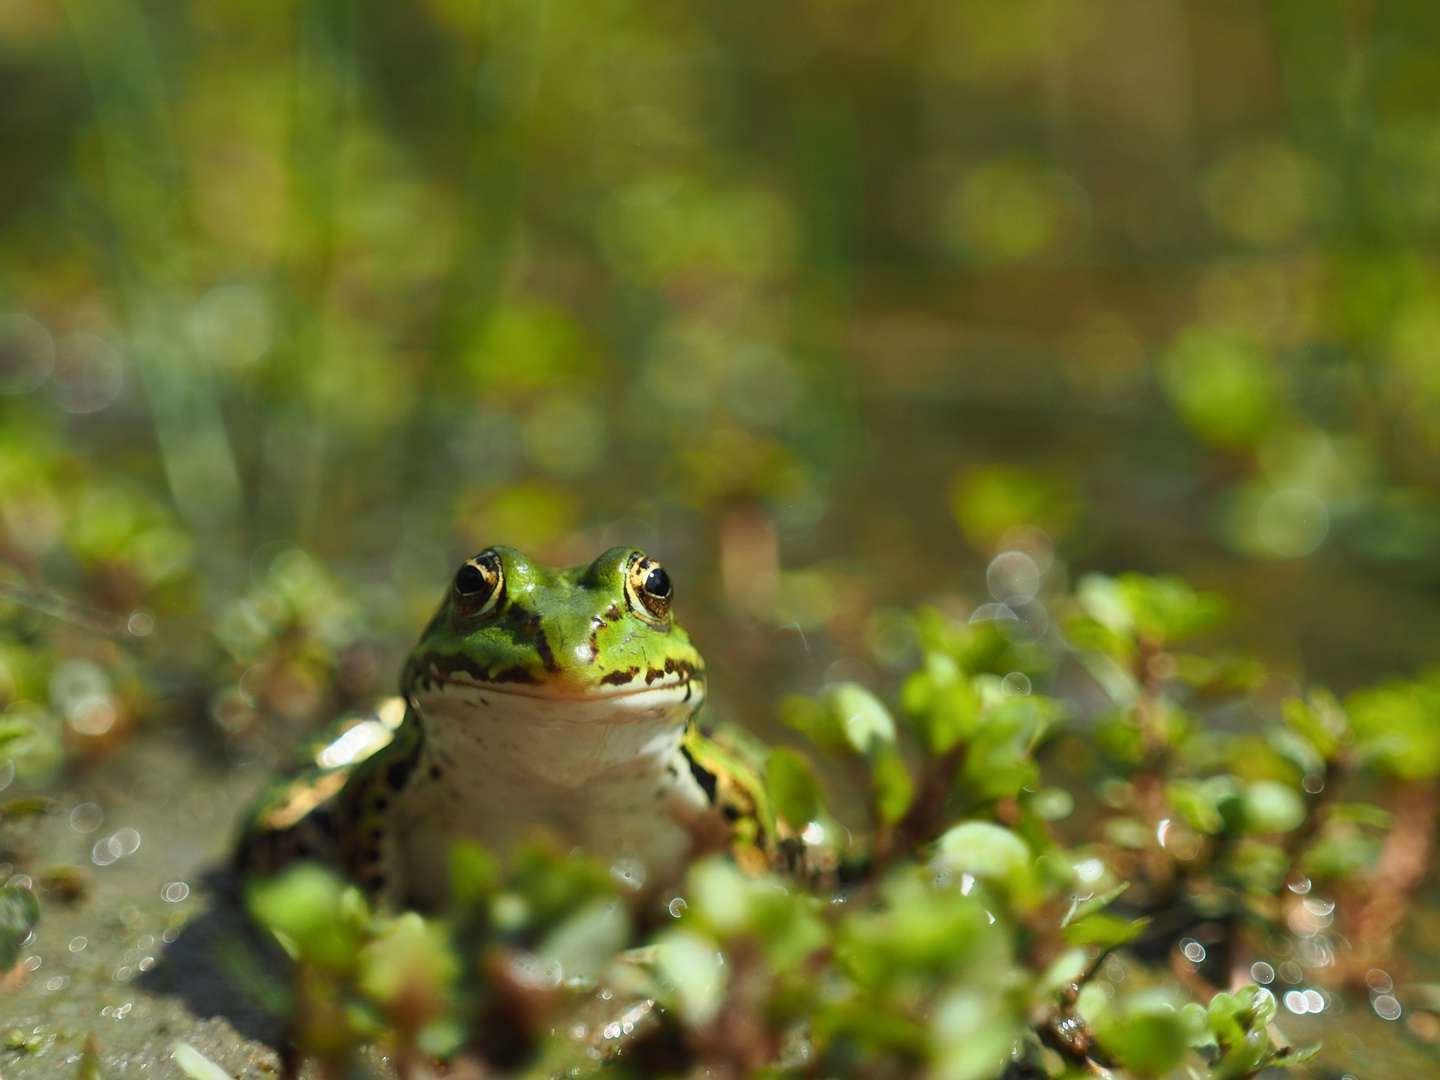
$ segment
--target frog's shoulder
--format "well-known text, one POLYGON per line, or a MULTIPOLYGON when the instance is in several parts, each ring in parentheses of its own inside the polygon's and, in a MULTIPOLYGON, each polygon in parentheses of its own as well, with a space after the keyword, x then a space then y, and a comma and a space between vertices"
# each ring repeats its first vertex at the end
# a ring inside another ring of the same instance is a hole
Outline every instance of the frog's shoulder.
POLYGON ((774 865, 779 843, 776 816, 765 785, 764 774, 767 749, 762 742, 746 729, 732 723, 722 723, 707 734, 693 722, 683 738, 682 749, 693 770, 702 772, 711 779, 705 785, 713 806, 732 827, 732 850, 743 867, 753 872, 759 872, 774 865))
POLYGON ((268 781, 252 805, 243 826, 236 857, 242 869, 269 872, 298 856, 336 861, 342 817, 335 812, 341 796, 363 764, 388 757, 415 738, 404 697, 393 697, 380 700, 369 708, 341 713, 298 747, 289 766, 268 781))

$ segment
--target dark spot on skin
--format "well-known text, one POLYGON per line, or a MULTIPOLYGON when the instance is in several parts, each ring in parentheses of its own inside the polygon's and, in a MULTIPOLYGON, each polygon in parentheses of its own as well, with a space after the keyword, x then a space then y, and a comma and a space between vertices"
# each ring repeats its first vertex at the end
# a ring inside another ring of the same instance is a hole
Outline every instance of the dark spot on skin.
POLYGON ((543 629, 536 631, 535 640, 535 648, 546 670, 553 672, 558 670, 554 655, 543 629))
POLYGON ((665 673, 661 670, 654 668, 647 669, 645 680, 647 686, 654 682, 655 680, 663 677, 665 673))
POLYGON ((708 800, 713 805, 716 799, 717 783, 717 777, 697 763, 687 747, 682 746, 681 751, 688 763, 692 775, 705 792, 708 800))
POLYGON ((378 812, 384 812, 387 808, 389 804, 389 800, 385 795, 381 794, 376 796, 372 802, 373 809, 378 812))
POLYGON ((613 671, 602 677, 600 681, 602 684, 619 686, 627 684, 632 681, 638 672, 638 668, 631 668, 613 671))
POLYGON ((383 830, 377 827, 371 830, 371 839, 378 841, 383 837, 383 830))
POLYGON ((739 810, 733 806, 727 805, 722 808, 721 813, 727 822, 735 822, 740 818, 741 814, 739 810))
POLYGON ((387 877, 384 873, 374 875, 371 879, 371 886, 378 891, 385 887, 387 881, 387 877))
POLYGON ((379 863, 381 860, 381 853, 378 848, 373 848, 366 854, 369 860, 375 863, 379 863))
POLYGON ((610 607, 604 612, 602 618, 609 622, 617 622, 622 617, 623 613, 617 604, 612 603, 610 607))
POLYGON ((492 674, 487 681, 495 683, 507 683, 534 684, 536 680, 530 670, 521 666, 517 665, 492 674))
POLYGON ((403 788, 412 770, 413 762, 410 758, 394 761, 386 770, 386 779, 392 789, 398 791, 403 788))
POLYGON ((432 764, 430 771, 430 777, 434 780, 439 780, 442 775, 442 771, 439 765, 432 764))

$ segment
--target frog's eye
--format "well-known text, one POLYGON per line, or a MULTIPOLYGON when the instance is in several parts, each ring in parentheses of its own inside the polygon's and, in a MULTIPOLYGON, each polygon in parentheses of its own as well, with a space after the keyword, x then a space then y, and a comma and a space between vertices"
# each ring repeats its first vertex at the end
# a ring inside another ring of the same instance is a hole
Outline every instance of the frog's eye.
POLYGON ((494 608, 502 595, 504 582, 503 567, 498 557, 492 552, 485 552, 464 564, 457 573, 454 582, 455 604, 460 613, 468 615, 486 614, 494 608))
POLYGON ((631 559, 626 569, 626 594, 632 608, 643 619, 657 625, 663 624, 669 620, 672 587, 669 575, 659 563, 637 552, 631 559))

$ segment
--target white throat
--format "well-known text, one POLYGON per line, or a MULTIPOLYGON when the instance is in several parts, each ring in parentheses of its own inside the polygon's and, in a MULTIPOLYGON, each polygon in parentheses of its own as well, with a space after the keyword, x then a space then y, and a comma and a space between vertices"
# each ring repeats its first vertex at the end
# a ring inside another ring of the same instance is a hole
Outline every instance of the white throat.
POLYGON ((424 734, 424 752, 404 793, 400 812, 412 894, 436 903, 444 895, 446 856, 455 839, 471 838, 502 857, 540 831, 612 863, 626 862, 652 884, 678 877, 689 854, 690 836, 673 818, 675 798, 692 805, 704 797, 678 752, 687 720, 703 699, 703 684, 697 680, 602 696, 567 698, 457 682, 429 683, 413 697, 424 734))

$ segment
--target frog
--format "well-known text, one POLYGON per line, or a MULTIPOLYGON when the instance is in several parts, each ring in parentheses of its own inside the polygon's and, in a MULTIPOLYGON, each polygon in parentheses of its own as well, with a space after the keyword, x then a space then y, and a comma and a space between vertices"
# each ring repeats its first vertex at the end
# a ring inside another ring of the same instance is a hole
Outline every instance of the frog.
POLYGON ((458 841, 477 843, 503 861, 537 835, 604 861, 640 897, 657 897, 677 887, 691 861, 727 849, 752 873, 774 864, 780 839, 758 767, 743 751, 703 734, 696 717, 706 699, 705 661, 673 615, 674 588, 666 568, 637 547, 615 547, 585 565, 559 569, 539 565, 514 548, 495 545, 466 560, 452 576, 437 610, 404 662, 398 693, 359 715, 344 717, 306 746, 301 767, 277 778, 261 795, 245 824, 236 859, 241 875, 273 873, 302 858, 329 863, 386 906, 440 909, 447 901, 449 853, 458 841))

